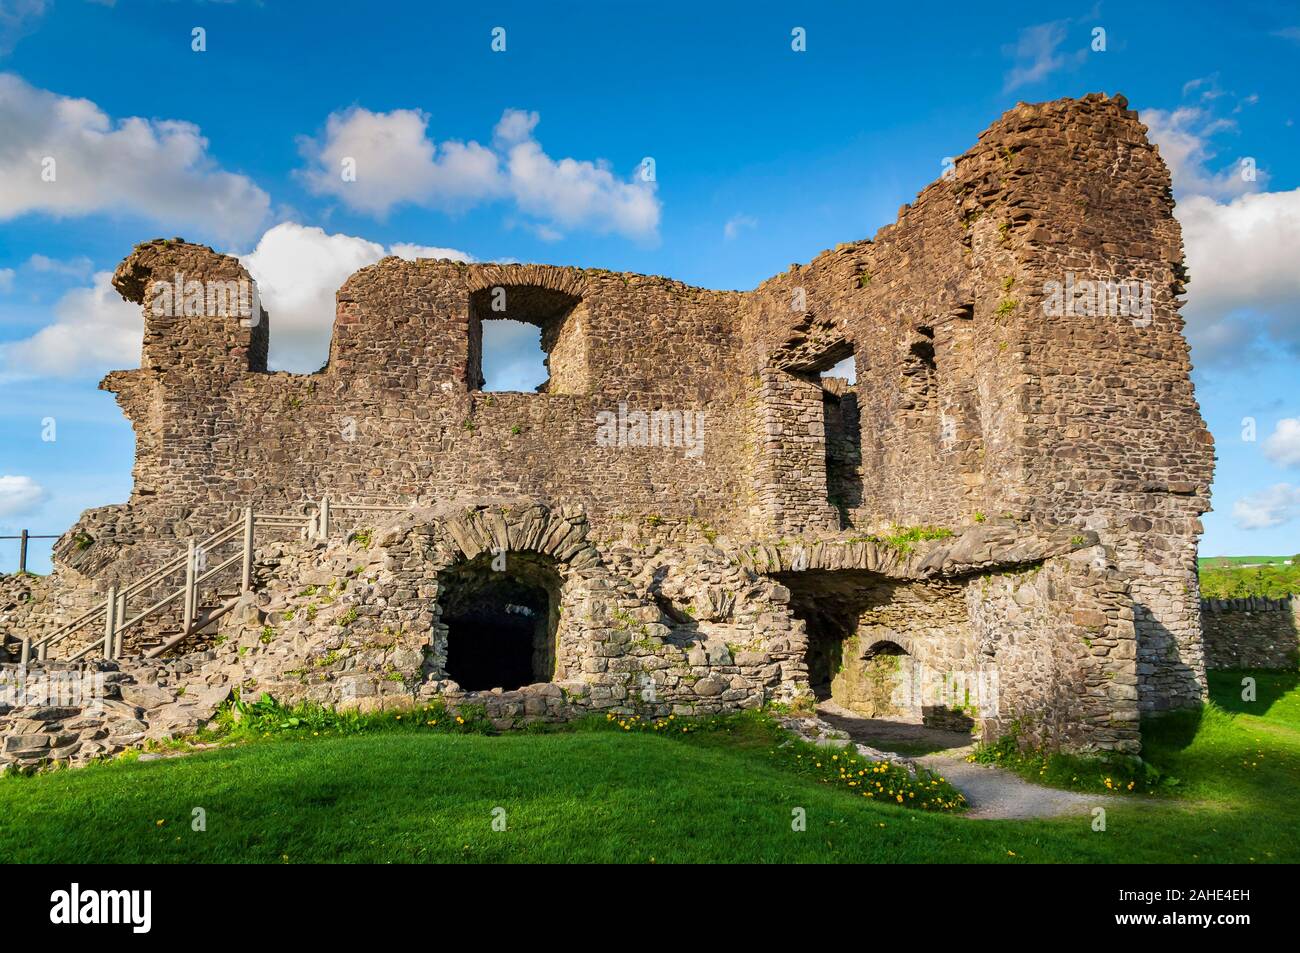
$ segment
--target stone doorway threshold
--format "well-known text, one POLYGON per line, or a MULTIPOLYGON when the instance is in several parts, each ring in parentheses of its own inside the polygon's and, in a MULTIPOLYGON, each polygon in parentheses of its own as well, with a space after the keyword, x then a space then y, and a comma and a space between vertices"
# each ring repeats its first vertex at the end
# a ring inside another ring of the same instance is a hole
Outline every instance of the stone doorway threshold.
POLYGON ((969 734, 930 728, 920 724, 867 717, 852 712, 828 700, 818 704, 818 715, 835 728, 847 733, 854 742, 905 756, 946 779, 964 794, 971 808, 961 817, 982 820, 1029 819, 1068 816, 1077 816, 1090 821, 1093 808, 1132 803, 1131 799, 1065 791, 1033 784, 1002 768, 967 762, 967 758, 975 748, 969 734))

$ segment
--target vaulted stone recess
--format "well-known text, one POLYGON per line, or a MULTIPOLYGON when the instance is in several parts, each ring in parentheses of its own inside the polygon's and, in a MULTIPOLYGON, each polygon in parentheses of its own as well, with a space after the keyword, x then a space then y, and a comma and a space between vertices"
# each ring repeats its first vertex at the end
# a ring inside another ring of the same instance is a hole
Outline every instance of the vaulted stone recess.
POLYGON ((790 610, 806 627, 808 680, 815 697, 868 717, 895 719, 938 727, 972 728, 982 701, 986 717, 997 717, 988 681, 997 666, 993 655, 980 653, 961 581, 904 581, 857 569, 816 569, 775 575, 791 591, 790 610))
POLYGON ((495 557, 485 553, 470 561, 449 567, 438 574, 439 627, 433 641, 445 640, 446 675, 467 690, 516 689, 531 684, 549 682, 554 679, 560 602, 560 579, 550 560, 528 553, 502 553, 495 557))

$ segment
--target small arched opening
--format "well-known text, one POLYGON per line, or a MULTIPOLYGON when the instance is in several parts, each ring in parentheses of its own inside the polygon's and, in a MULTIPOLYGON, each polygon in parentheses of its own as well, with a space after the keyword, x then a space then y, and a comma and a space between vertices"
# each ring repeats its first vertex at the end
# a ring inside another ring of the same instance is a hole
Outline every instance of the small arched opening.
POLYGON ((469 561, 453 565, 438 574, 440 622, 446 627, 446 675, 466 691, 513 690, 527 685, 554 680, 562 579, 552 557, 529 553, 509 552, 502 554, 485 553, 469 561))
POLYGON ((905 659, 909 654, 898 642, 883 639, 872 642, 860 655, 860 661, 844 669, 844 694, 852 700, 855 710, 871 717, 914 717, 910 698, 900 697, 900 689, 905 688, 910 680, 910 670, 905 659))

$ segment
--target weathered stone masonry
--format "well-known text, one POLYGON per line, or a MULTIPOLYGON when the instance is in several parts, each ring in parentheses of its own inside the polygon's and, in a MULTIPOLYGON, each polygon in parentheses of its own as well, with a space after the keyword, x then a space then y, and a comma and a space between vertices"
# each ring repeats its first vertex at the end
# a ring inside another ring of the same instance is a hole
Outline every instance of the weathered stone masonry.
POLYGON ((1208 669, 1266 669, 1295 670, 1300 663, 1300 599, 1293 596, 1279 599, 1256 597, 1203 600, 1201 608, 1205 635, 1206 665, 1208 669))
POLYGON ((222 685, 338 704, 384 704, 438 696, 479 699, 502 725, 595 709, 706 712, 806 697, 822 674, 862 705, 895 705, 899 716, 973 723, 987 736, 1014 729, 1029 741, 1081 750, 1138 750, 1138 712, 1200 702, 1205 675, 1194 558, 1214 452, 1192 393, 1178 300, 1186 279, 1166 168, 1124 99, 1095 96, 1012 109, 874 239, 844 244, 745 293, 701 290, 668 279, 572 268, 386 259, 353 275, 339 292, 328 365, 312 375, 267 370, 272 318, 153 313, 160 282, 247 279, 237 260, 179 240, 140 244, 116 271, 114 286, 147 309, 141 367, 105 378, 137 432, 134 490, 128 503, 90 511, 56 544, 56 572, 45 588, 6 613, 13 634, 45 632, 113 584, 135 580, 250 502, 260 511, 289 512, 326 493, 341 503, 406 505, 403 517, 348 516, 362 537, 313 545, 285 540, 259 551, 258 585, 205 651, 121 672, 123 682, 192 680, 215 698, 222 685), (539 325, 551 377, 539 394, 481 392, 482 322, 501 316, 539 325), (518 631, 533 685, 463 686, 450 677, 471 625, 501 603, 500 632, 518 631), (1131 279, 1150 283, 1149 321, 1108 314, 1045 316, 1045 289, 1070 273, 1080 280, 1131 279), (597 420, 613 412, 627 418, 618 441, 597 439, 597 420), (685 447, 679 424, 690 413, 703 422, 702 444, 685 447), (857 384, 820 377, 852 354, 857 384), (944 527, 930 539, 889 542, 904 527, 944 527), (504 553, 506 581, 493 582, 491 557, 504 553))

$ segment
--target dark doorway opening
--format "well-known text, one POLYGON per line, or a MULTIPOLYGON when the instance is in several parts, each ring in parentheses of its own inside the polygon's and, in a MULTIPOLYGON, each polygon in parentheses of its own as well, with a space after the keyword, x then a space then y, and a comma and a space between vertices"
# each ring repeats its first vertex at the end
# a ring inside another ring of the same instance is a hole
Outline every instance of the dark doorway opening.
POLYGON ((449 568, 439 574, 441 622, 448 627, 446 673, 466 691, 509 690, 554 679, 561 579, 549 559, 535 555, 509 552, 497 557, 487 552, 473 560, 449 568))
POLYGON ((859 572, 811 569, 774 575, 791 591, 790 608, 794 615, 805 623, 807 646, 805 659, 808 669, 809 687, 818 702, 832 698, 832 683, 843 667, 845 647, 855 634, 862 611, 870 601, 862 589, 868 577, 859 572))

